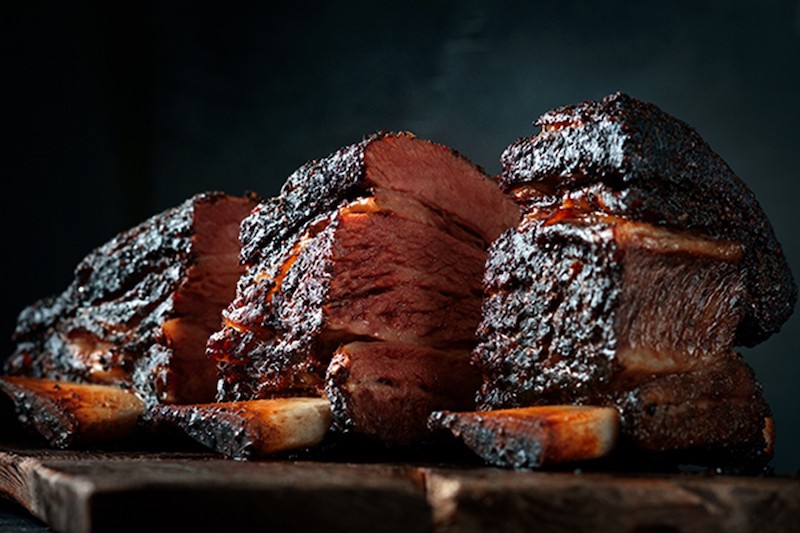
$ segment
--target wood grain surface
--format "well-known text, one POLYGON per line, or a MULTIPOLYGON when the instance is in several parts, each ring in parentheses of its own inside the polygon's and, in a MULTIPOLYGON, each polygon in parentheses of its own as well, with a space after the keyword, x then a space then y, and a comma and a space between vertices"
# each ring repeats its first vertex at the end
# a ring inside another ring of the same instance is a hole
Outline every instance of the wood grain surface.
POLYGON ((672 475, 631 475, 570 472, 519 472, 478 467, 466 468, 408 464, 362 464, 307 461, 234 461, 203 453, 76 452, 0 445, 0 491, 60 532, 75 533, 115 531, 393 531, 669 531, 796 531, 800 525, 800 481, 796 478, 713 476, 694 474, 672 475))

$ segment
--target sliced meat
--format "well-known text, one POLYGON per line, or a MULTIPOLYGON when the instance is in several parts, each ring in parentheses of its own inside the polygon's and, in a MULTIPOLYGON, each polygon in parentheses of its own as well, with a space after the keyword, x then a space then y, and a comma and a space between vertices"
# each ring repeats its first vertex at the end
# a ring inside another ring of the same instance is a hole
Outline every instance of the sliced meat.
MULTIPOLYGON (((379 134, 304 166, 290 177, 278 198, 260 205, 243 224, 241 238, 247 270, 239 284, 236 298, 224 313, 226 326, 209 340, 208 351, 221 367, 219 400, 241 400, 325 393, 326 370, 336 349, 353 341, 376 343, 376 358, 395 356, 398 365, 416 366, 423 354, 431 354, 430 369, 436 368, 437 349, 455 350, 468 367, 468 353, 475 343, 474 331, 480 319, 481 281, 488 243, 518 220, 518 209, 481 170, 447 148, 404 134, 379 134)), ((389 395, 357 403, 365 420, 396 400, 389 395)), ((424 428, 426 416, 409 409, 404 427, 424 428)), ((348 395, 346 380, 328 380, 327 393, 348 395)), ((410 381, 397 384, 399 391, 419 389, 410 371, 397 375, 410 381)), ((392 428, 371 426, 363 431, 372 435, 391 435, 392 428)), ((357 414, 334 412, 335 420, 357 420, 357 414)), ((462 405, 461 396, 451 398, 452 403, 462 405)))
POLYGON ((474 344, 474 329, 479 320, 482 291, 480 285, 486 254, 484 250, 462 242, 432 227, 406 219, 393 211, 375 213, 342 212, 334 240, 331 258, 332 276, 325 308, 328 329, 326 333, 336 336, 363 337, 443 348, 471 348, 474 344))
POLYGON ((62 295, 39 302, 21 312, 15 336, 17 349, 6 365, 6 372, 13 374, 122 386, 134 389, 147 403, 205 401, 213 398, 216 380, 215 364, 204 356, 204 348, 209 335, 219 327, 221 310, 233 299, 237 279, 241 275, 238 234, 241 221, 255 205, 253 200, 210 193, 196 196, 178 207, 157 215, 140 225, 119 235, 87 256, 76 269, 74 281, 62 295))
POLYGON ((624 415, 629 438, 640 449, 656 452, 686 449, 700 453, 714 450, 718 453, 729 451, 746 452, 753 461, 769 459, 769 435, 764 433, 771 415, 752 370, 740 357, 734 354, 731 358, 687 372, 656 376, 633 387, 620 384, 612 394, 624 415))
POLYGON ((350 431, 387 443, 404 445, 424 439, 428 433, 426 422, 428 414, 445 406, 449 409, 471 409, 474 405, 474 394, 480 382, 478 371, 470 364, 468 353, 438 350, 426 347, 386 342, 353 342, 339 348, 334 355, 327 374, 327 392, 334 406, 334 424, 339 430, 350 431))
POLYGON ((316 219, 337 209, 342 202, 373 196, 387 190, 405 194, 433 211, 435 215, 451 220, 453 225, 476 235, 487 245, 503 231, 517 222, 518 209, 479 168, 449 148, 405 134, 374 134, 359 143, 345 147, 325 158, 307 163, 289 177, 279 197, 260 206, 258 212, 269 211, 269 216, 252 216, 243 229, 243 257, 249 266, 261 261, 268 263, 280 261, 288 255, 298 235, 302 235, 316 219))

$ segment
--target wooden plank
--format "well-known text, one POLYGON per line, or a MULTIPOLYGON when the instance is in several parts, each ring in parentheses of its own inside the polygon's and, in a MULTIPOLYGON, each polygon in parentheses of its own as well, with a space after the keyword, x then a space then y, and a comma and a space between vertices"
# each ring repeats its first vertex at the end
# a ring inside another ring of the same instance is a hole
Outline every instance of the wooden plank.
POLYGON ((474 468, 395 464, 359 464, 301 461, 232 461, 207 453, 81 452, 32 448, 7 448, 0 452, 0 492, 10 496, 61 533, 162 530, 233 531, 278 530, 483 532, 488 531, 735 531, 796 531, 800 522, 800 478, 712 476, 703 474, 669 475, 637 475, 604 473, 512 471, 480 467, 474 468))
POLYGON ((664 532, 708 532, 797 531, 800 526, 800 479, 718 476, 699 474, 673 475, 620 475, 591 473, 541 472, 518 472, 483 469, 468 472, 450 469, 425 470, 426 487, 436 529, 441 532, 510 532, 535 530, 539 532, 653 531, 664 532))
POLYGON ((6 450, 0 453, 0 489, 56 530, 65 533, 144 531, 149 529, 183 531, 249 531, 260 530, 293 531, 325 530, 336 531, 428 531, 431 526, 430 513, 420 481, 414 470, 401 466, 274 461, 268 462, 243 462, 227 460, 204 454, 101 454, 6 450))

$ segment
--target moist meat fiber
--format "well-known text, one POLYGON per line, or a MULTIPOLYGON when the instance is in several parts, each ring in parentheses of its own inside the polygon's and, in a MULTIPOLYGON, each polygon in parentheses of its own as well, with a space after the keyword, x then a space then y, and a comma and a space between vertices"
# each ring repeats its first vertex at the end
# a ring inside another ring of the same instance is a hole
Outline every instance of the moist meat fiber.
POLYGON ((224 313, 225 327, 210 339, 208 352, 219 364, 221 376, 218 400, 239 400, 304 395, 327 395, 334 400, 334 427, 389 442, 406 444, 425 435, 427 415, 434 409, 471 407, 479 377, 469 361, 481 315, 482 277, 488 244, 518 221, 518 209, 480 169, 450 149, 406 134, 377 134, 318 161, 312 161, 290 176, 278 197, 259 206, 243 223, 241 238, 247 271, 239 283, 236 298, 224 313), (453 371, 459 383, 448 382, 453 371))
POLYGON ((558 109, 541 117, 542 133, 513 143, 503 155, 502 187, 514 195, 524 212, 521 224, 492 243, 485 276, 486 295, 475 358, 484 378, 478 399, 482 409, 565 403, 612 405, 621 410, 624 437, 638 449, 682 453, 697 458, 713 449, 722 452, 714 460, 765 460, 771 433, 771 415, 750 369, 733 350, 735 344, 753 345, 777 331, 793 310, 797 288, 767 218, 746 186, 690 127, 653 106, 619 93, 600 100, 558 109))

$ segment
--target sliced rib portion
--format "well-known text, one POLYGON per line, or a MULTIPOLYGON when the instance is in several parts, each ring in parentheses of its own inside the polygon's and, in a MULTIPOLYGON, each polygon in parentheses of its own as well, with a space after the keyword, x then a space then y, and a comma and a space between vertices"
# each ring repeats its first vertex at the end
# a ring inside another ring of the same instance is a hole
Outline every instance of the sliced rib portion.
POLYGON ((319 445, 327 433, 331 423, 330 403, 326 399, 297 397, 276 399, 189 405, 156 405, 148 415, 153 427, 177 429, 202 444, 232 458, 243 459, 263 456, 282 451, 319 445))
MULTIPOLYGON (((377 358, 408 360, 409 369, 428 355, 433 359, 420 367, 434 369, 441 350, 450 350, 468 366, 468 352, 475 344, 474 332, 480 317, 482 276, 488 243, 518 220, 518 209, 481 170, 447 148, 404 134, 379 134, 302 167, 289 178, 278 198, 260 205, 244 222, 241 237, 247 270, 239 283, 236 298, 224 313, 225 327, 210 339, 208 350, 221 369, 219 400, 244 400, 282 396, 325 394, 326 370, 336 349, 354 341, 377 344, 358 353, 374 353, 377 358)), ((394 402, 389 395, 369 401, 349 402, 362 408, 365 421, 371 416, 367 411, 386 412, 385 402, 394 402)), ((361 424, 367 434, 408 440, 386 425, 383 430, 361 424)), ((350 393, 344 380, 331 378, 326 389, 331 396, 350 393)), ((403 426, 424 428, 425 416, 409 410, 403 426)), ((398 377, 410 381, 397 384, 402 391, 420 388, 412 372, 401 372, 398 377)), ((357 420, 357 412, 333 414, 338 421, 357 420)), ((451 403, 462 405, 462 397, 450 398, 451 403)))
POLYGON ((734 357, 729 347, 742 313, 743 283, 739 261, 741 246, 733 243, 711 241, 610 217, 590 217, 552 222, 529 221, 519 231, 506 234, 495 243, 487 268, 487 296, 480 333, 484 341, 475 352, 486 379, 482 392, 482 402, 488 406, 519 406, 546 401, 565 403, 599 396, 618 375, 634 384, 655 374, 689 371, 718 360, 734 357))
POLYGON ((639 448, 652 451, 693 450, 747 444, 754 455, 765 448, 761 433, 769 411, 751 371, 730 348, 743 312, 745 285, 741 265, 742 247, 734 242, 714 241, 608 216, 585 215, 571 218, 531 219, 496 242, 487 268, 487 297, 480 331, 483 341, 474 352, 485 379, 479 399, 483 409, 569 403, 617 406, 621 411, 626 439, 639 448))
POLYGON ((447 348, 468 348, 473 345, 474 327, 480 319, 480 281, 486 254, 482 249, 462 242, 434 228, 405 218, 396 212, 365 213, 340 211, 340 219, 331 251, 332 275, 325 307, 328 328, 326 334, 336 337, 370 337, 380 340, 447 348))
POLYGON ((216 380, 214 363, 205 357, 204 350, 209 334, 219 328, 221 310, 234 296, 236 282, 242 270, 239 264, 239 225, 255 204, 251 199, 235 198, 218 193, 197 195, 178 207, 164 212, 119 235, 87 256, 77 267, 73 283, 59 296, 38 302, 21 313, 15 335, 17 349, 6 365, 6 371, 15 374, 122 386, 134 389, 147 403, 204 401, 213 398, 216 380))
POLYGON ((607 407, 564 405, 552 405, 480 412, 457 412, 441 411, 432 414, 429 421, 431 429, 447 429, 488 463, 495 466, 519 468, 533 468, 571 462, 586 461, 602 457, 613 451, 619 432, 619 415, 616 409, 607 407))
POLYGON ((484 311, 475 357, 485 377, 479 402, 484 409, 569 403, 616 406, 622 414, 624 440, 645 451, 684 453, 689 460, 767 460, 765 422, 771 415, 752 372, 733 350, 734 343, 753 345, 777 331, 792 311, 797 290, 770 225, 753 195, 692 128, 651 105, 617 93, 601 100, 558 109, 540 118, 541 134, 514 142, 503 155, 502 186, 516 197, 524 213, 523 223, 494 242, 487 265, 484 311), (724 448, 736 453, 713 455, 724 448))
POLYGON ((36 429, 53 447, 64 448, 89 445, 125 439, 135 434, 139 418, 144 413, 144 404, 134 393, 114 386, 67 382, 38 378, 4 376, 0 381, 0 390, 11 398, 21 420, 36 429))
POLYGON ((326 390, 334 406, 335 425, 384 442, 409 444, 422 439, 427 435, 426 421, 429 414, 446 406, 450 409, 470 409, 474 404, 474 396, 480 382, 476 369, 470 364, 468 352, 443 351, 415 345, 384 342, 353 342, 339 348, 334 355, 328 370, 326 390))

